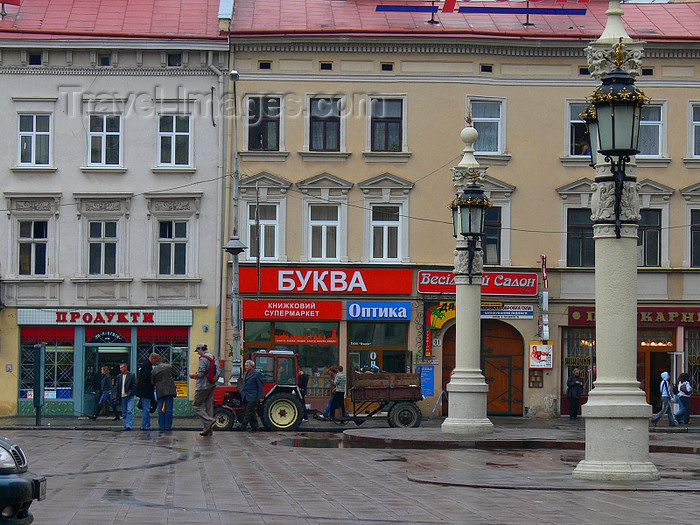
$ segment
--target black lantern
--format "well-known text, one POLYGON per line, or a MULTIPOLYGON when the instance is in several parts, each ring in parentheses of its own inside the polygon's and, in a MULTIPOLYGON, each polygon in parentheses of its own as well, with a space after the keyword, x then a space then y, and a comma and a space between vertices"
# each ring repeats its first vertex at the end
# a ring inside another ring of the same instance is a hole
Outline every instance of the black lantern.
MULTIPOLYGON (((638 153, 638 142, 642 108, 649 100, 643 92, 634 86, 634 78, 621 69, 623 58, 623 46, 621 38, 617 48, 616 69, 602 78, 602 85, 588 98, 595 112, 593 127, 597 127, 598 151, 605 156, 605 161, 610 163, 612 176, 615 186, 615 236, 620 239, 621 218, 620 220, 622 194, 625 181, 632 181, 636 179, 626 177, 625 170, 626 165, 630 160, 630 156, 638 153)), ((592 122, 587 121, 590 130, 592 122)))
POLYGON ((474 255, 477 249, 477 242, 484 236, 484 223, 486 210, 492 205, 477 182, 478 174, 474 169, 471 174, 472 181, 462 194, 457 196, 450 205, 453 215, 453 236, 462 235, 467 241, 467 248, 469 252, 468 267, 469 283, 472 284, 472 270, 474 255))

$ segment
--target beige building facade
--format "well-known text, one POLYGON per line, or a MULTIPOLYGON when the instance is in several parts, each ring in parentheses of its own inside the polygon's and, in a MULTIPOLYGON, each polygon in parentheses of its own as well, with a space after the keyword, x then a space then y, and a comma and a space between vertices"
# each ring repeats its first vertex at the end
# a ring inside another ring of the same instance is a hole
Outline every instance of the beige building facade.
MULTIPOLYGON (((596 84, 588 73, 584 48, 602 32, 600 10, 590 9, 581 27, 592 21, 590 34, 569 38, 564 30, 540 30, 525 38, 520 30, 485 36, 474 31, 433 34, 423 28, 413 33, 386 28, 368 33, 357 26, 337 34, 307 27, 291 32, 254 26, 234 13, 231 25, 231 66, 238 71, 238 144, 231 143, 230 159, 239 154, 241 179, 239 207, 240 239, 250 248, 241 255, 242 326, 245 350, 287 348, 299 353, 302 365, 316 380, 311 403, 320 408, 325 394, 323 368, 338 362, 350 370, 373 365, 389 371, 421 371, 426 399, 421 405, 425 415, 447 409, 440 397, 454 365, 454 285, 449 282, 455 244, 448 205, 454 197, 450 169, 458 163, 464 146, 459 136, 468 114, 480 135, 475 147, 477 160, 488 169, 483 184, 493 204, 487 219, 482 317, 482 365, 489 386, 489 414, 552 417, 567 412, 566 380, 573 367, 581 367, 588 391, 595 376, 594 259, 590 205, 594 175, 584 143, 586 128, 579 116, 596 84), (260 279, 255 249, 260 248, 260 279)), ((650 98, 642 124, 641 150, 635 161, 643 208, 638 253, 639 276, 638 381, 653 404, 660 371, 690 372, 696 385, 700 377, 700 70, 697 64, 697 40, 660 36, 647 42, 637 84, 650 98)), ((639 38, 632 24, 629 35, 639 38)))

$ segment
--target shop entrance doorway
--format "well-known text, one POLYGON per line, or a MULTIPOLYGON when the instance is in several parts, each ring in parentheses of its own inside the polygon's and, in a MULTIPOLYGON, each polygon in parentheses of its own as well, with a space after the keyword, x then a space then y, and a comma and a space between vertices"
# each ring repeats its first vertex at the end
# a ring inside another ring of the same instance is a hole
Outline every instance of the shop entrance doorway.
MULTIPOLYGON (((523 377, 524 355, 524 340, 517 330, 508 324, 497 320, 481 320, 482 346, 482 369, 489 387, 487 399, 487 410, 490 415, 512 415, 521 416, 523 412, 523 377)), ((445 332, 443 339, 442 370, 442 388, 445 392, 451 373, 455 366, 455 325, 445 332)), ((444 400, 442 406, 443 415, 447 415, 448 405, 444 400)))
POLYGON ((93 414, 95 409, 96 401, 94 393, 99 389, 99 382, 101 378, 101 366, 108 366, 113 379, 120 372, 119 365, 123 363, 131 364, 131 347, 122 345, 91 345, 87 344, 85 348, 84 377, 83 390, 84 388, 82 414, 93 414))
POLYGON ((514 415, 521 416, 523 412, 523 379, 524 357, 524 340, 518 331, 509 324, 496 320, 487 319, 481 321, 482 343, 482 369, 489 387, 488 396, 487 413, 494 415, 514 415))

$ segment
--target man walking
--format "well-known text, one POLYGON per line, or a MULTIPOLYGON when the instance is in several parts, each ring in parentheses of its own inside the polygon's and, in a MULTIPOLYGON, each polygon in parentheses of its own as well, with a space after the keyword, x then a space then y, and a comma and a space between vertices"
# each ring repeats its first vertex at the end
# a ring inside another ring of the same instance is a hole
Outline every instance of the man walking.
POLYGON ((130 431, 133 429, 134 407, 135 402, 136 380, 135 374, 129 372, 129 366, 125 363, 120 363, 120 373, 117 377, 116 382, 116 388, 117 396, 121 402, 121 407, 124 424, 123 431, 130 431))
POLYGON ((138 368, 138 372, 136 388, 136 396, 140 397, 142 413, 141 430, 151 430, 151 421, 150 414, 154 412, 155 406, 154 389, 151 380, 151 374, 153 366, 150 359, 146 359, 138 368))
POLYGON ((342 409, 341 415, 347 417, 348 414, 345 409, 345 405, 344 401, 345 397, 345 392, 347 379, 342 366, 338 365, 336 368, 336 372, 333 378, 333 385, 334 383, 333 393, 329 410, 329 414, 331 418, 335 417, 336 409, 342 409))
POLYGON ((256 413, 258 403, 264 400, 263 382, 260 373, 256 370, 254 361, 249 359, 245 361, 240 391, 241 398, 245 405, 245 411, 243 420, 237 430, 244 431, 249 423, 252 431, 257 431, 259 428, 256 413))
POLYGON ((216 366, 215 359, 212 354, 208 352, 208 348, 206 344, 202 343, 198 343, 195 350, 200 357, 197 372, 189 375, 190 378, 196 380, 195 387, 195 394, 193 402, 193 409, 196 415, 202 420, 203 430, 200 435, 205 436, 211 436, 215 422, 213 415, 213 400, 214 390, 216 383, 216 366))
POLYGON ((172 431, 173 415, 173 404, 177 391, 175 381, 176 373, 174 368, 166 360, 155 353, 151 353, 149 358, 153 367, 151 377, 152 384, 155 388, 158 405, 158 416, 159 430, 167 432, 172 431))

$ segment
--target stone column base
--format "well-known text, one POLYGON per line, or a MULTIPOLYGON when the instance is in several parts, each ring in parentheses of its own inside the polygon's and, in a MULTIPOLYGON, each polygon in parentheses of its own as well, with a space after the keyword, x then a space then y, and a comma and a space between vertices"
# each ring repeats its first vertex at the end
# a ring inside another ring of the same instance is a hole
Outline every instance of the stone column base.
POLYGON ((649 447, 649 418, 651 414, 651 408, 647 403, 643 392, 636 387, 636 383, 611 385, 596 383, 596 387, 591 392, 588 402, 582 408, 582 413, 585 418, 585 459, 578 464, 572 475, 575 479, 594 480, 659 480, 659 472, 650 460, 649 447))
POLYGON ((488 387, 480 370, 475 371, 455 370, 450 382, 447 386, 448 396, 448 416, 440 427, 443 432, 465 435, 479 435, 493 431, 493 424, 487 417, 487 399, 488 387))

